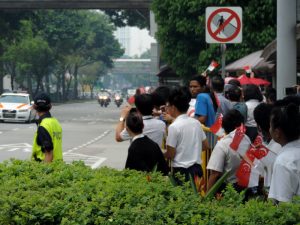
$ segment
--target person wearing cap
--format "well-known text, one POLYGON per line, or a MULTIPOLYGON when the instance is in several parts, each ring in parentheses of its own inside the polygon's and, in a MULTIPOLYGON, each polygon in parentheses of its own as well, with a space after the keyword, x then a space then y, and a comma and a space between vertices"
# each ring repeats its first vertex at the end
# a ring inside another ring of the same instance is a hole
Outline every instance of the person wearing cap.
POLYGON ((52 106, 50 97, 45 93, 39 93, 34 99, 34 103, 33 107, 37 112, 38 117, 37 124, 37 130, 35 134, 33 142, 32 159, 38 161, 51 162, 55 160, 63 160, 62 151, 62 129, 60 124, 57 119, 51 116, 50 112, 49 112, 52 106))

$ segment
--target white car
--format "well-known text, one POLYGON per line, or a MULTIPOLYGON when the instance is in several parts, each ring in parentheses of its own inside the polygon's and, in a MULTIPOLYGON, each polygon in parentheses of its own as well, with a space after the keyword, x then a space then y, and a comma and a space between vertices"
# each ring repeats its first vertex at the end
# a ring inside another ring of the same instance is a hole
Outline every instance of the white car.
POLYGON ((26 93, 3 93, 0 97, 0 121, 10 121, 25 122, 29 123, 35 119, 35 115, 36 113, 32 106, 33 105, 33 101, 31 101, 30 95, 26 93))

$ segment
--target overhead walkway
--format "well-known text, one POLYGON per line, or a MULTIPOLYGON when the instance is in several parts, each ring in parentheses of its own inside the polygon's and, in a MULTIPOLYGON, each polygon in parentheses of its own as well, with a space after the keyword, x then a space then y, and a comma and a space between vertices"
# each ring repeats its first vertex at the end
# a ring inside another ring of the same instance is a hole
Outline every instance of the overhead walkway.
POLYGON ((0 0, 0 9, 149 9, 151 4, 152 0, 0 0))

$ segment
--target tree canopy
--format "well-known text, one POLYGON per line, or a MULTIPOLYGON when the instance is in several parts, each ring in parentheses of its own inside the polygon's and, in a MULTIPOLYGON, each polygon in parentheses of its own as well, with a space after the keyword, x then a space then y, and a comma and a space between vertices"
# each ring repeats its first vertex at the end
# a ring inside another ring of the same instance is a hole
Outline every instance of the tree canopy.
POLYGON ((176 72, 179 75, 187 78, 196 73, 203 72, 213 59, 220 61, 220 44, 207 44, 205 40, 205 8, 211 6, 240 6, 243 10, 243 42, 239 44, 227 44, 226 59, 227 63, 231 62, 254 51, 262 49, 276 37, 276 0, 251 0, 247 1, 237 0, 228 1, 222 0, 166 0, 162 1, 158 0, 153 0, 152 9, 154 12, 156 21, 158 25, 158 31, 156 35, 158 40, 162 47, 162 57, 176 72))
POLYGON ((12 81, 17 80, 21 82, 27 81, 26 85, 30 92, 36 93, 40 90, 44 90, 45 83, 47 92, 50 92, 50 81, 56 87, 57 93, 62 89, 62 98, 66 98, 72 83, 74 97, 77 98, 78 72, 79 68, 97 62, 105 67, 109 68, 113 66, 113 59, 121 56, 123 51, 113 34, 115 27, 106 15, 98 11, 84 10, 46 10, 44 11, 33 11, 25 16, 20 17, 18 21, 10 21, 14 17, 10 16, 0 18, 0 23, 8 24, 6 29, 8 33, 4 35, 0 39, 1 48, 0 58, 4 72, 11 75, 12 81), (66 74, 71 74, 70 79, 66 79, 66 74), (32 79, 25 79, 26 76, 32 79), (35 90, 31 90, 32 85, 35 90))

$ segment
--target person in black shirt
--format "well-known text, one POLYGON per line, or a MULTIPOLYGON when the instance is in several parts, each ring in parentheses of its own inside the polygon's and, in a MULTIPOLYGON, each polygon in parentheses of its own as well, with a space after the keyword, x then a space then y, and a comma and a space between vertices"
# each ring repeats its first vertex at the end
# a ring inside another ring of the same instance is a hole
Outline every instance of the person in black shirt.
POLYGON ((128 156, 126 162, 125 168, 130 169, 141 171, 149 172, 153 170, 156 165, 157 167, 157 171, 161 172, 164 175, 168 175, 169 169, 163 155, 161 150, 157 143, 153 141, 146 136, 142 134, 144 125, 143 124, 143 120, 141 115, 137 112, 135 108, 130 110, 130 111, 126 119, 126 128, 129 134, 133 138, 131 144, 128 150, 128 156))

